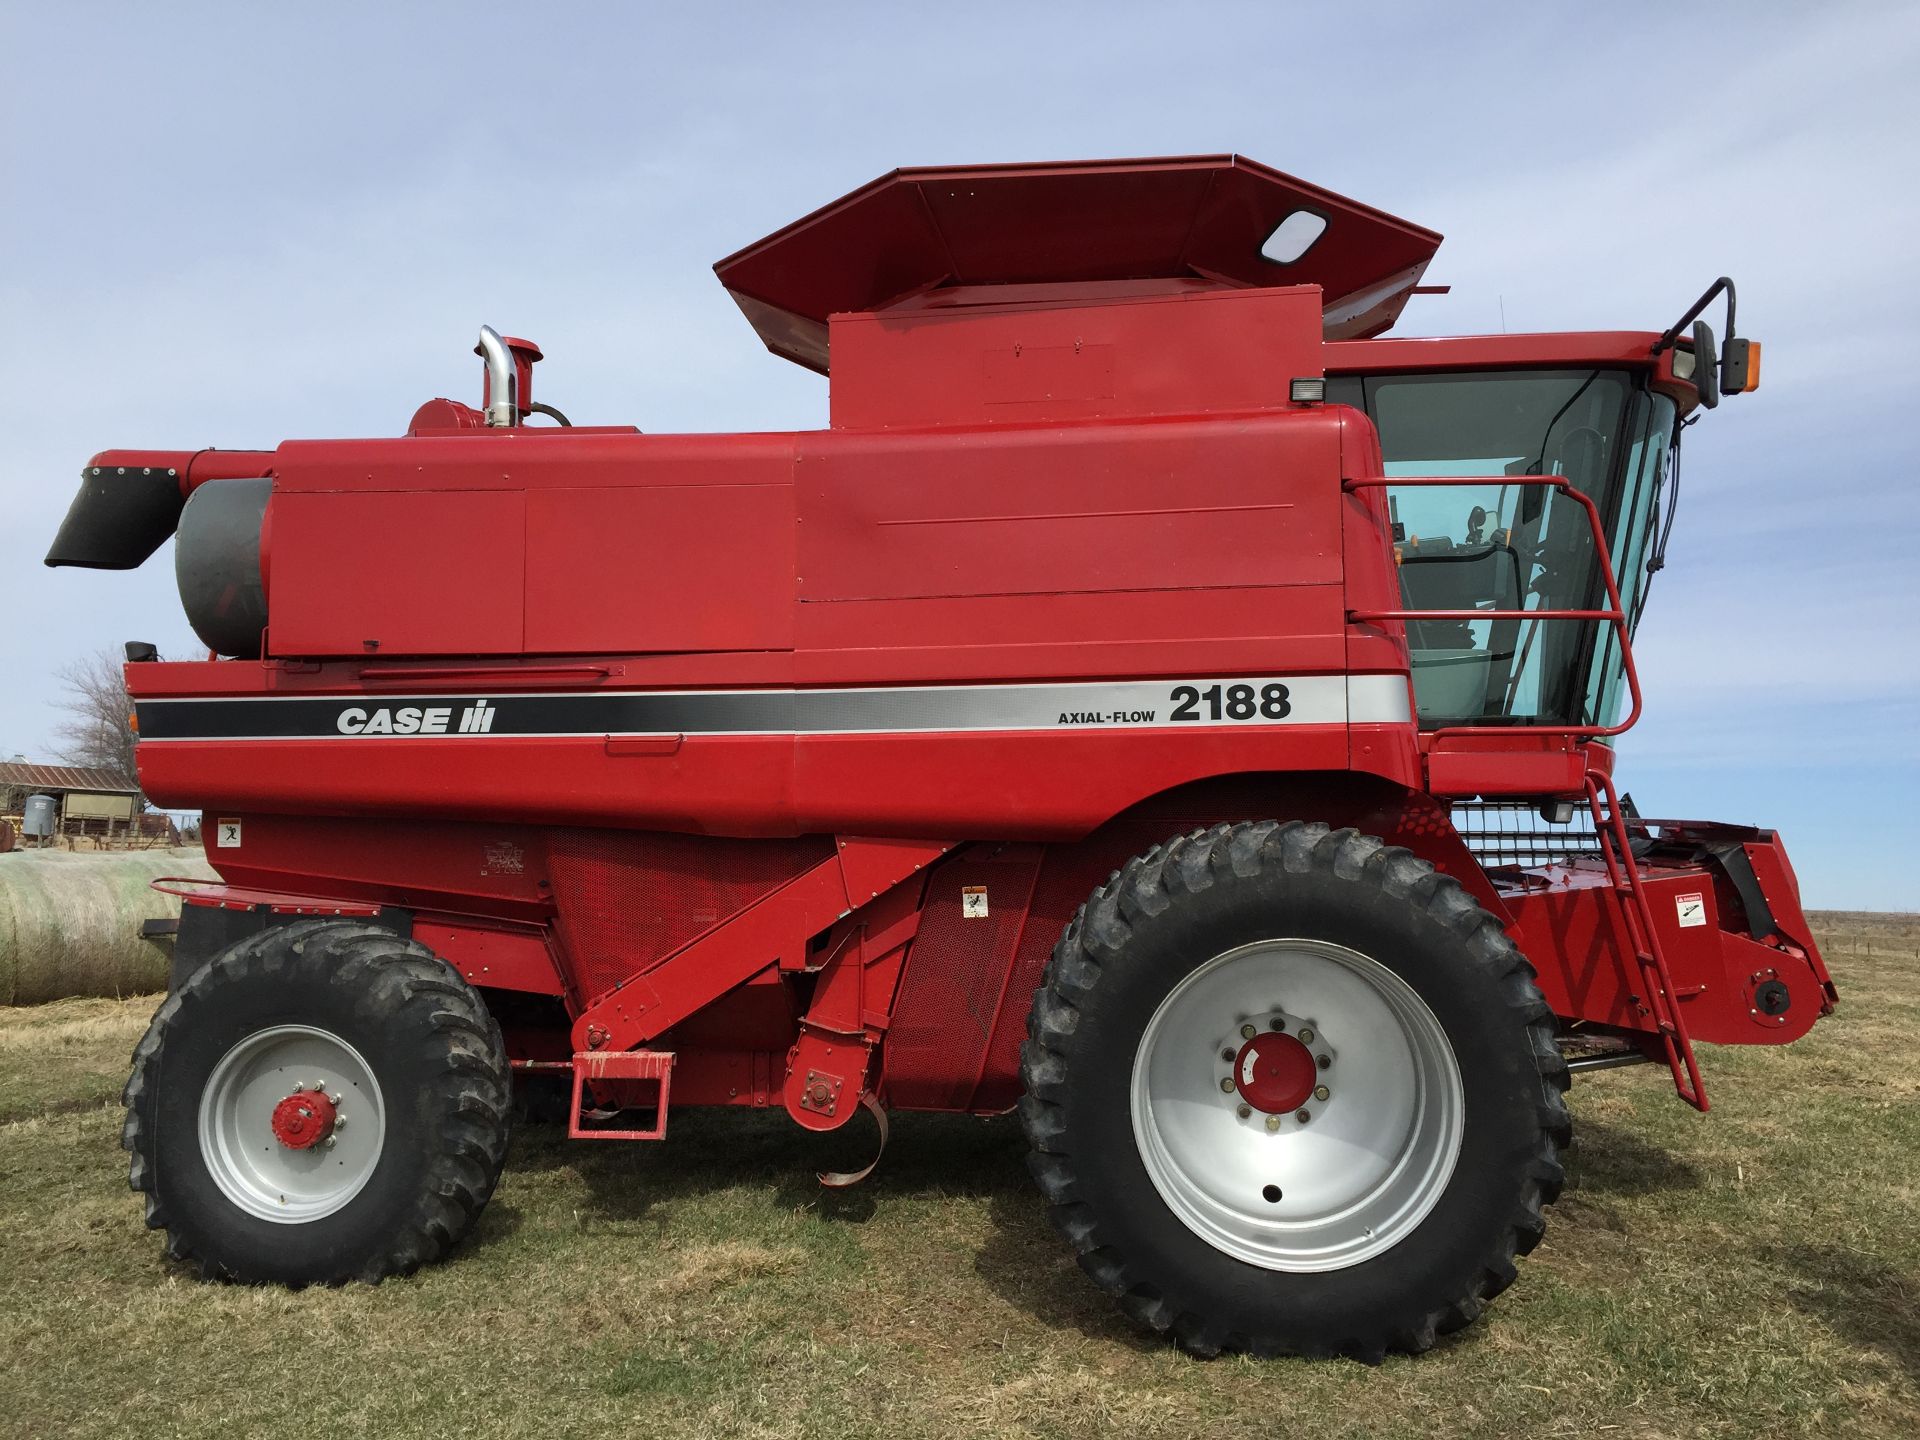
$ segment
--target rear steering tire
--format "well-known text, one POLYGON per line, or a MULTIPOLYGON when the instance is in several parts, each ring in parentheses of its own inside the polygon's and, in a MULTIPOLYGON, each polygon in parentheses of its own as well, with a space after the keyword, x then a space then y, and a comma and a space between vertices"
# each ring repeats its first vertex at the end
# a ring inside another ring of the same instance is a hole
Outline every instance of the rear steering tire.
POLYGON ((1056 947, 1029 1017, 1021 1114, 1033 1148, 1029 1163, 1083 1269, 1136 1320, 1196 1353, 1341 1354, 1376 1363, 1390 1350, 1418 1352, 1471 1321, 1516 1275, 1514 1259, 1536 1245, 1563 1178, 1558 1154, 1569 1138, 1565 1067, 1531 969, 1495 919, 1426 861, 1368 835, 1295 821, 1224 825, 1179 838, 1130 862, 1086 902, 1056 947))
POLYGON ((478 994, 432 952, 383 928, 351 921, 310 921, 268 930, 237 943, 195 970, 162 1005, 136 1050, 125 1094, 124 1147, 131 1152, 130 1185, 145 1196, 147 1225, 167 1231, 169 1257, 195 1265, 208 1278, 289 1284, 375 1282, 442 1257, 470 1230, 498 1181, 508 1140, 509 1068, 500 1031, 478 994))

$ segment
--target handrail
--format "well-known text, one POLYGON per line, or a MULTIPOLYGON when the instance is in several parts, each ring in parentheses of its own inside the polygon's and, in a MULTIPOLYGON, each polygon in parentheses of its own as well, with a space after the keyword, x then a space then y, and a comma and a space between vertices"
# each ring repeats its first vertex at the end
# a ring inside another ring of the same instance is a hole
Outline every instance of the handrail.
POLYGON ((363 685, 412 689, 420 691, 481 688, 503 690, 545 685, 604 680, 624 672, 624 667, 605 664, 556 664, 521 666, 510 662, 443 667, 413 663, 383 664, 375 662, 362 666, 356 676, 363 685))
POLYGON ((1348 623, 1437 619, 1466 620, 1518 619, 1607 621, 1618 636, 1632 704, 1625 720, 1611 726, 1521 725, 1457 725, 1441 727, 1430 733, 1436 737, 1452 735, 1561 735, 1571 738, 1603 738, 1621 734, 1635 724, 1642 714, 1643 698, 1631 647, 1628 623, 1608 549, 1598 508, 1590 498, 1561 476, 1432 476, 1398 477, 1376 476, 1342 480, 1342 489, 1349 494, 1366 488, 1496 486, 1530 485, 1556 489, 1581 505, 1588 519, 1610 609, 1602 610, 1431 610, 1409 609, 1347 611, 1348 623))

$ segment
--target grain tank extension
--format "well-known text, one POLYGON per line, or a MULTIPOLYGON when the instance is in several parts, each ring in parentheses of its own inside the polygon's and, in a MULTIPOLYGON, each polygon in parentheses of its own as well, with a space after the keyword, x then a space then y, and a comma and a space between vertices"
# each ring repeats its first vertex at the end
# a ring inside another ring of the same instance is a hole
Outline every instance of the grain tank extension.
POLYGON ((271 451, 108 451, 93 458, 48 563, 131 568, 173 536, 183 605, 209 657, 168 663, 128 646, 143 789, 167 808, 198 808, 218 883, 186 883, 173 989, 135 1055, 124 1135, 150 1223, 209 1274, 298 1285, 404 1273, 456 1246, 496 1184, 516 1090, 552 1086, 578 1140, 659 1140, 683 1106, 776 1107, 815 1132, 911 1110, 1021 1114, 1040 1191, 1088 1274, 1135 1318, 1197 1352, 1417 1352, 1505 1288, 1561 1185, 1570 1073, 1651 1060, 1706 1110, 1693 1042, 1785 1044, 1835 1005, 1778 837, 1750 826, 1644 819, 1616 792, 1614 740, 1642 710, 1630 643, 1669 532, 1681 421, 1758 384, 1760 347, 1732 335, 1733 286, 1721 281, 1671 329, 1408 340, 1386 335, 1419 290, 1439 235, 1235 156, 896 171, 719 263, 717 274, 770 351, 830 377, 830 425, 799 433, 667 434, 576 424, 533 396, 537 346, 483 329, 481 404, 428 400, 397 439, 287 441, 271 451), (1699 318, 1725 296, 1726 340, 1699 318))

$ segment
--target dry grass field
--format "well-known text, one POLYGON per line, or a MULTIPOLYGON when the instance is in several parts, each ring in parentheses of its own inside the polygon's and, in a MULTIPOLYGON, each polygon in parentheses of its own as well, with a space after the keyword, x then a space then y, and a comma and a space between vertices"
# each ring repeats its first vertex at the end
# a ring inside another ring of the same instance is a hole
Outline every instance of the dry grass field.
POLYGON ((1016 1123, 901 1116, 882 1168, 864 1187, 832 1197, 811 1183, 811 1169, 839 1158, 777 1116, 680 1114, 666 1147, 570 1145, 552 1130, 523 1130, 480 1230, 451 1263, 385 1286, 297 1292, 203 1285, 169 1269, 126 1184, 116 1095, 154 1000, 72 1001, 0 1013, 0 1434, 30 1436, 563 1436, 593 1433, 723 1436, 1311 1436, 1486 1435, 1644 1437, 1847 1435, 1853 1439, 1920 1436, 1920 921, 1913 917, 1821 916, 1843 1009, 1794 1048, 1706 1051, 1713 1114, 1693 1115, 1653 1068, 1600 1073, 1576 1084, 1570 1184, 1521 1280, 1479 1324, 1424 1357, 1384 1364, 1195 1361, 1135 1334, 1077 1272, 1043 1220, 1016 1123))

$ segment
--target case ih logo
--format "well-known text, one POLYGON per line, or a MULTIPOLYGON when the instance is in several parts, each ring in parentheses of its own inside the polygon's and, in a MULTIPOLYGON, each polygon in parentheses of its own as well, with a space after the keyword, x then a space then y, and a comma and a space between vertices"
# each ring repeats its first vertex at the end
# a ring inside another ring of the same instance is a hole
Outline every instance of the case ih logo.
POLYGON ((395 708, 382 707, 371 710, 358 706, 345 708, 337 718, 336 725, 339 733, 353 735, 388 734, 484 734, 491 730, 496 709, 486 699, 460 707, 456 721, 454 706, 432 707, 406 706, 395 708))

